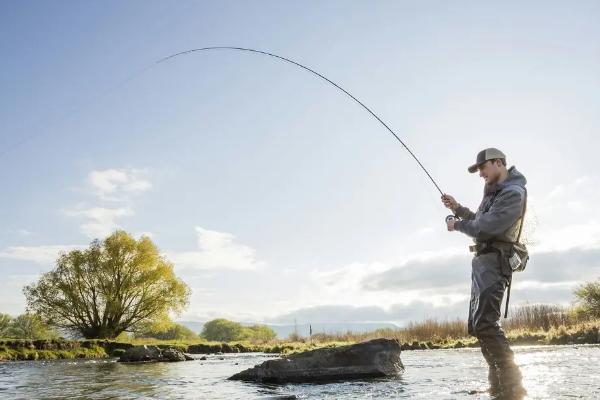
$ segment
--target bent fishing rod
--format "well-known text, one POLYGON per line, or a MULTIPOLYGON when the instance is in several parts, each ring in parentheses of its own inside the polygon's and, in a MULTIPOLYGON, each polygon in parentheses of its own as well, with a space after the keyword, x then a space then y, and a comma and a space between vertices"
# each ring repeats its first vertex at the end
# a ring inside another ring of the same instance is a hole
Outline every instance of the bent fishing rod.
POLYGON ((165 62, 177 57, 197 52, 206 51, 225 50, 240 51, 253 53, 272 57, 294 65, 303 69, 313 74, 329 83, 341 91, 361 106, 393 135, 397 140, 413 158, 424 172, 442 196, 445 195, 439 186, 418 158, 396 133, 375 113, 361 101, 345 89, 320 73, 298 62, 276 54, 268 52, 250 48, 223 46, 214 46, 212 47, 207 47, 192 49, 180 52, 161 59, 155 63, 158 64, 165 62))

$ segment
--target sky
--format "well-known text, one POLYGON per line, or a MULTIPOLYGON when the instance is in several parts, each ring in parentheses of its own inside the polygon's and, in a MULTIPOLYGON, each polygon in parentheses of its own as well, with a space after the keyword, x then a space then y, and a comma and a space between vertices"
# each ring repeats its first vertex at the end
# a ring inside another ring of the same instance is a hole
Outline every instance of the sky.
POLYGON ((529 204, 526 232, 532 254, 527 270, 514 278, 510 304, 545 303, 571 305, 575 286, 600 277, 600 174, 597 167, 600 121, 600 6, 599 2, 517 1, 337 1, 105 1, 99 2, 53 1, 0 2, 0 182, 0 311, 15 315, 26 311, 22 288, 53 268, 58 252, 84 247, 118 229, 150 237, 192 290, 189 307, 177 319, 200 322, 218 317, 262 323, 373 322, 401 323, 428 318, 467 318, 470 277, 469 237, 446 230, 440 195, 409 154, 372 116, 328 83, 292 65, 251 53, 221 51, 194 53, 157 64, 157 60, 183 50, 210 46, 248 47, 273 52, 305 64, 338 83, 374 110, 409 145, 444 191, 474 210, 482 197, 482 179, 465 171, 482 148, 497 146, 528 180, 529 204))

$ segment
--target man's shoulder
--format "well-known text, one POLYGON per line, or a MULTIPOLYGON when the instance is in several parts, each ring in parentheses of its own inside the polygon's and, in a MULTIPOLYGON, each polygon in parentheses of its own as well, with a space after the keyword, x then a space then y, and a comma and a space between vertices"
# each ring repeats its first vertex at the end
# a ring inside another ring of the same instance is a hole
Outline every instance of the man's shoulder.
POLYGON ((515 183, 513 184, 508 184, 503 187, 499 190, 499 193, 505 193, 516 192, 520 194, 525 194, 526 192, 526 187, 522 185, 515 183))
POLYGON ((505 199, 513 199, 516 201, 523 201, 527 194, 526 188, 524 186, 517 184, 508 184, 500 189, 496 194, 496 199, 502 198, 505 199))

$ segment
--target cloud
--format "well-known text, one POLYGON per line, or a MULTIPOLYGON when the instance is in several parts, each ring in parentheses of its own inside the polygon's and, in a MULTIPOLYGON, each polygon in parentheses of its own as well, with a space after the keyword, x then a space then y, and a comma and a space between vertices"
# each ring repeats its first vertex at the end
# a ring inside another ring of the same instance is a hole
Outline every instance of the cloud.
POLYGON ((103 238, 121 227, 117 220, 134 215, 133 202, 133 197, 151 189, 153 184, 146 178, 147 171, 139 169, 108 169, 106 170, 92 170, 88 175, 87 182, 92 189, 92 193, 100 202, 110 202, 110 206, 82 204, 75 208, 66 210, 65 214, 72 217, 79 217, 85 220, 80 227, 81 232, 86 236, 93 239, 98 238, 103 238))
POLYGON ((533 252, 561 251, 579 247, 584 248, 600 247, 600 211, 596 206, 600 201, 600 193, 597 189, 600 182, 594 177, 577 177, 572 182, 557 185, 546 195, 540 198, 530 196, 528 214, 526 218, 525 233, 529 230, 534 230, 534 241, 533 252))
POLYGON ((267 319, 267 322, 276 323, 288 323, 293 320, 316 323, 342 323, 365 322, 389 322, 402 325, 410 321, 420 321, 430 318, 447 319, 466 318, 468 311, 468 301, 450 303, 440 306, 436 306, 430 303, 422 301, 413 301, 408 303, 396 303, 386 307, 375 305, 364 306, 342 305, 324 305, 302 308, 267 319))
POLYGON ((234 242, 235 237, 229 233, 214 231, 199 227, 195 228, 198 238, 198 246, 199 250, 195 251, 173 252, 166 252, 165 255, 179 268, 197 269, 202 270, 221 269, 244 270, 255 270, 263 267, 265 263, 256 259, 255 250, 249 246, 234 242))
MULTIPOLYGON (((402 290, 419 289, 424 290, 450 287, 463 284, 465 280, 465 274, 459 271, 466 265, 470 265, 470 255, 434 258, 427 260, 411 261, 399 266, 392 267, 384 271, 365 276, 360 283, 363 289, 376 291, 387 290, 402 290)), ((545 283, 579 282, 593 280, 600 276, 600 248, 583 248, 579 247, 561 251, 539 252, 533 254, 525 272, 515 274, 515 280, 524 280, 545 283)))
POLYGON ((456 286, 464 286, 469 274, 465 274, 466 266, 470 265, 470 258, 467 254, 448 257, 441 257, 424 260, 416 260, 410 261, 400 266, 395 266, 381 272, 367 276, 360 283, 362 288, 366 290, 411 290, 418 289, 427 290, 441 288, 450 288, 456 286))
POLYGON ((55 262, 60 252, 68 252, 77 249, 82 248, 82 246, 70 245, 42 245, 40 246, 12 246, 0 251, 0 258, 24 261, 30 261, 42 264, 46 264, 55 262))
POLYGON ((76 217, 82 217, 88 220, 81 225, 81 231, 88 237, 93 239, 98 238, 103 238, 121 226, 115 221, 119 218, 133 215, 134 213, 132 209, 128 207, 116 208, 92 207, 93 208, 69 210, 65 211, 65 215, 76 217))
POLYGON ((146 171, 137 169, 109 169, 105 170, 93 170, 88 175, 88 182, 100 198, 104 200, 108 200, 121 201, 132 195, 140 194, 151 189, 152 185, 150 181, 145 178, 146 171))

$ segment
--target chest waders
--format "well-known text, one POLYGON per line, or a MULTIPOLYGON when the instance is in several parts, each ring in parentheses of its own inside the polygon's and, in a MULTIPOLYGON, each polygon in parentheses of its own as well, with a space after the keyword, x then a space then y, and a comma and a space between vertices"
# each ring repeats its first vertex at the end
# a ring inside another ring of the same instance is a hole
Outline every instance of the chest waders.
MULTIPOLYGON (((492 251, 498 253, 502 265, 508 264, 509 273, 506 294, 506 299, 504 317, 506 319, 508 315, 508 311, 512 281, 512 273, 524 270, 529 257, 525 248, 520 242, 527 205, 527 190, 524 186, 524 203, 522 212, 520 218, 518 233, 515 241, 511 241, 491 240, 478 243, 469 247, 470 251, 479 255, 492 251), (516 245, 525 250, 522 254, 514 249, 516 245)), ((484 208, 484 212, 488 212, 500 191, 496 191, 492 196, 488 203, 484 208)), ((451 215, 446 218, 451 218, 451 215)))

